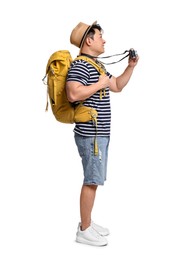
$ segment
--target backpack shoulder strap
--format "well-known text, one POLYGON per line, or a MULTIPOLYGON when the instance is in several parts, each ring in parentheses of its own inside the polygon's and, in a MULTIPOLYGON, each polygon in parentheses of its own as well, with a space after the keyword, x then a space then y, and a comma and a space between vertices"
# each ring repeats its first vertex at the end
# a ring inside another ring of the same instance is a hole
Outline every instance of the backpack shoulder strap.
POLYGON ((86 56, 82 55, 79 56, 73 60, 84 60, 91 64, 92 66, 96 68, 101 75, 106 74, 106 70, 104 66, 101 62, 97 62, 90 58, 86 56))
MULTIPOLYGON (((96 61, 92 59, 87 56, 83 55, 81 55, 76 58, 75 59, 75 60, 79 60, 81 59, 86 61, 91 64, 91 65, 97 69, 100 74, 100 75, 104 75, 106 74, 106 70, 104 66, 101 62, 97 61, 96 61)), ((101 88, 100 93, 100 99, 102 99, 103 95, 103 93, 105 97, 105 89, 102 90, 101 88)))

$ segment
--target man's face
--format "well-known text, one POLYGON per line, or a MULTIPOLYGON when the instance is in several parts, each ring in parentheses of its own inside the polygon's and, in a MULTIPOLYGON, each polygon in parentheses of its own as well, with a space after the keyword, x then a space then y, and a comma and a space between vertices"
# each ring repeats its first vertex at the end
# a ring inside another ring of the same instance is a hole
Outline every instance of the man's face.
POLYGON ((95 33, 93 38, 92 41, 91 49, 96 53, 98 54, 96 55, 99 55, 103 53, 104 53, 105 50, 104 49, 105 40, 103 39, 102 34, 98 29, 95 29, 95 33))

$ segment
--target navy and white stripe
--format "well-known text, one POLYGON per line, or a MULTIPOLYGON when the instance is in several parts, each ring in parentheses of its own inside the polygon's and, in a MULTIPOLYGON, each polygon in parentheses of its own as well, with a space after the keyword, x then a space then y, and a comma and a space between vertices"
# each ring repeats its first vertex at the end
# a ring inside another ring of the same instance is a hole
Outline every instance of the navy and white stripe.
MULTIPOLYGON (((110 136, 111 111, 110 102, 110 91, 108 87, 105 90, 105 96, 103 91, 102 95, 102 99, 100 99, 100 91, 97 92, 87 99, 82 103, 86 106, 91 107, 96 109, 98 113, 97 124, 97 136, 110 136)), ((89 63, 87 61, 81 60, 76 60, 71 64, 71 68, 69 70, 67 78, 67 81, 76 81, 86 86, 88 86, 94 83, 98 82, 99 77, 100 75, 98 71, 89 63)), ((91 120, 90 122, 82 123, 76 123, 74 130, 75 133, 85 136, 95 136, 96 134, 96 128, 91 120)), ((110 78, 112 76, 111 74, 107 72, 107 74, 110 78)))

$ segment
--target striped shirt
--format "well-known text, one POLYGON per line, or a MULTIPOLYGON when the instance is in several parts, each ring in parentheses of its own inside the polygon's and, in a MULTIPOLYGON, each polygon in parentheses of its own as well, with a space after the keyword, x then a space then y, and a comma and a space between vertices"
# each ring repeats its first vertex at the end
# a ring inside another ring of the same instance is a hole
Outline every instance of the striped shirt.
MULTIPOLYGON (((85 100, 84 99, 83 105, 96 109, 98 114, 97 121, 97 136, 110 136, 111 113, 110 100, 110 91, 108 86, 102 94, 102 100, 100 97, 100 90, 85 100)), ((68 73, 67 80, 68 81, 76 81, 86 86, 88 86, 97 82, 98 82, 100 74, 99 73, 91 64, 84 60, 77 60, 73 62, 72 63, 68 73)), ((82 123, 76 123, 75 125, 74 132, 80 135, 85 136, 95 136, 96 134, 96 128, 92 121, 88 121, 90 122, 82 123)), ((112 76, 109 72, 106 73, 109 77, 113 77, 112 76)))

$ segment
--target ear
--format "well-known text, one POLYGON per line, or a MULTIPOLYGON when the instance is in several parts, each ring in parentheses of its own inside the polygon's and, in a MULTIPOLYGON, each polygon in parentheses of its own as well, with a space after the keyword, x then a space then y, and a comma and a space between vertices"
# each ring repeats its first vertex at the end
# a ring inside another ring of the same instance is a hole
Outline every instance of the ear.
POLYGON ((89 37, 87 37, 86 40, 85 40, 87 45, 89 46, 93 43, 91 42, 94 40, 89 37))

